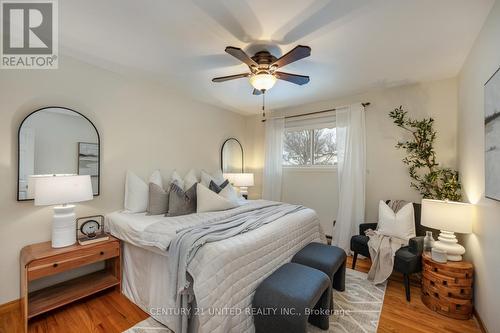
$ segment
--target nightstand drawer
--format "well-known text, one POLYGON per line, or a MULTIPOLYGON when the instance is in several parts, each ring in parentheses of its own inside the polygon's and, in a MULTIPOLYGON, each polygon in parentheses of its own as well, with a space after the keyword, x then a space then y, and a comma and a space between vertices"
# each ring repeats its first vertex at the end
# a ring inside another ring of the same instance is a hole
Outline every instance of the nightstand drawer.
POLYGON ((82 246, 76 253, 62 253, 54 256, 32 261, 27 267, 28 279, 29 281, 43 277, 52 275, 66 271, 74 268, 101 261, 111 258, 119 256, 120 252, 119 242, 108 242, 101 244, 94 244, 91 246, 82 246))

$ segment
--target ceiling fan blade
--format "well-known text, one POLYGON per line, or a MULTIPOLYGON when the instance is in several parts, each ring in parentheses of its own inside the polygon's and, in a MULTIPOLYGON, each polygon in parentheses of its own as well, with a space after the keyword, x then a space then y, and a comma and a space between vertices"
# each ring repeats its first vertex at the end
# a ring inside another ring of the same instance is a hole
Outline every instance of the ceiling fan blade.
POLYGON ((258 67, 258 64, 252 59, 240 48, 232 47, 233 46, 228 46, 224 51, 251 67, 254 67, 252 66, 258 67))
POLYGON ((299 45, 281 57, 272 64, 272 66, 276 66, 279 68, 291 63, 310 56, 311 52, 311 48, 307 46, 299 45))
POLYGON ((256 89, 253 90, 253 95, 261 95, 262 93, 260 90, 256 89))
POLYGON ((251 74, 249 73, 241 73, 243 74, 239 74, 233 75, 220 77, 214 78, 211 80, 214 82, 222 82, 235 79, 244 78, 249 76, 251 74))
POLYGON ((276 77, 276 78, 290 82, 298 85, 302 85, 307 84, 310 80, 309 76, 300 75, 287 73, 281 72, 276 72, 274 73, 276 77))

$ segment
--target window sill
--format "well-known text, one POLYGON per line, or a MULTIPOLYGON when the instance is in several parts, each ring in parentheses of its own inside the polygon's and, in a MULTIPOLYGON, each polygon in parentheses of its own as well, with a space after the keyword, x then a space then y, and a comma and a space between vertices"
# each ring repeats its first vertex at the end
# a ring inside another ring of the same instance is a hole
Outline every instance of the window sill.
POLYGON ((296 166, 298 167, 290 166, 283 166, 282 169, 285 172, 301 172, 322 173, 332 173, 337 172, 337 168, 336 166, 330 167, 320 167, 316 166, 306 167, 302 167, 296 166))

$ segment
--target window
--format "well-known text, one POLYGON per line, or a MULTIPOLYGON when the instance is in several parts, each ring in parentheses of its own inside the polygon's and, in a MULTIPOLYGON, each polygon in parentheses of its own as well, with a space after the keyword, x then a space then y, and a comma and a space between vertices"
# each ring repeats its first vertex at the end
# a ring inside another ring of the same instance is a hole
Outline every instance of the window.
POLYGON ((283 166, 288 167, 331 167, 337 164, 336 127, 330 122, 325 124, 317 124, 314 126, 285 128, 283 147, 283 166))

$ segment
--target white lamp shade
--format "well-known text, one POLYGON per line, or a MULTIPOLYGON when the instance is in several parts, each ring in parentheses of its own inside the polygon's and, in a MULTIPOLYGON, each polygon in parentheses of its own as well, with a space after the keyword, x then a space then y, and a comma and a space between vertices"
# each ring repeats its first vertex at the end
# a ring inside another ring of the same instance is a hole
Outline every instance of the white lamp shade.
POLYGON ((55 176, 41 177, 37 177, 35 181, 35 200, 34 204, 37 206, 48 205, 55 205, 72 203, 93 200, 93 193, 90 175, 67 175, 59 176, 55 176))
POLYGON ((223 176, 231 182, 234 186, 241 187, 247 187, 254 186, 254 177, 253 173, 225 173, 223 176))
POLYGON ((421 224, 424 226, 440 230, 467 234, 472 232, 472 222, 474 218, 474 205, 465 203, 447 201, 424 199, 422 201, 421 224))

